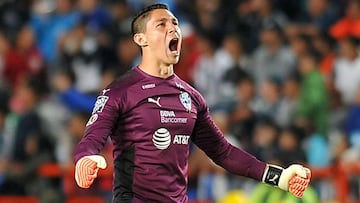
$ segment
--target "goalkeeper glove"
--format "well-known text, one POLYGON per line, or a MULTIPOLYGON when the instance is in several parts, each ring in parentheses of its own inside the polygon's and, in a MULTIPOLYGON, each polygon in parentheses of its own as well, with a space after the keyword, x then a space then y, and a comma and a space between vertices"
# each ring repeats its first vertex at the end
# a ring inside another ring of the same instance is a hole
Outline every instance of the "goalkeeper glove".
POLYGON ((97 176, 97 175, 99 168, 104 169, 105 169, 107 165, 105 160, 103 156, 97 155, 92 155, 88 156, 85 156, 78 160, 75 167, 75 179, 79 187, 84 188, 88 188, 90 187, 97 176))
POLYGON ((294 164, 285 169, 281 167, 273 165, 268 165, 265 171, 263 176, 262 181, 268 184, 276 186, 285 191, 288 191, 296 196, 296 197, 301 198, 303 195, 306 189, 309 184, 311 176, 311 172, 309 169, 297 164, 294 164))

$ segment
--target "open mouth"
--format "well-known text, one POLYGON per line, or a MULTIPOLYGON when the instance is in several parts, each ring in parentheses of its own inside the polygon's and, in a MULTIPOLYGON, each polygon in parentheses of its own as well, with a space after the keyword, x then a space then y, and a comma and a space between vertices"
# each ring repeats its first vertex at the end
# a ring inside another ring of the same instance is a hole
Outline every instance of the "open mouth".
POLYGON ((170 51, 173 51, 171 52, 176 51, 177 51, 178 47, 179 38, 178 40, 178 38, 174 38, 170 40, 169 47, 170 51))

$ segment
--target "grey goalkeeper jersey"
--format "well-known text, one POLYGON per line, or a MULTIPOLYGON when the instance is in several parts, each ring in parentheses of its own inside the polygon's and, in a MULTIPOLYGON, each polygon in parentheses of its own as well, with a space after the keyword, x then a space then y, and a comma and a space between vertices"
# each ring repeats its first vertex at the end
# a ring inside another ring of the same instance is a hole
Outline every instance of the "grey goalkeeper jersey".
POLYGON ((213 161, 232 173, 260 180, 264 171, 266 164, 256 159, 249 154, 229 144, 211 119, 207 106, 202 96, 192 87, 175 75, 165 79, 151 76, 135 67, 102 91, 98 97, 91 116, 88 122, 84 136, 77 146, 75 157, 75 162, 84 156, 98 154, 105 144, 109 135, 114 145, 114 179, 113 194, 114 202, 187 202, 187 174, 189 150, 189 145, 191 141, 204 151, 213 161))

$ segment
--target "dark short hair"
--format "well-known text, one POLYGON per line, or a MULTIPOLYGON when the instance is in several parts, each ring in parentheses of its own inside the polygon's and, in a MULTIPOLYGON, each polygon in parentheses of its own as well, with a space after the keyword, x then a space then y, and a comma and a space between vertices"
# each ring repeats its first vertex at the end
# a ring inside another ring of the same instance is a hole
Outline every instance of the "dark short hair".
POLYGON ((140 32, 144 32, 145 24, 144 18, 145 19, 149 16, 150 12, 157 9, 164 9, 169 10, 169 8, 166 4, 156 3, 158 4, 153 4, 146 7, 138 12, 133 19, 131 25, 131 29, 132 35, 133 35, 140 32))

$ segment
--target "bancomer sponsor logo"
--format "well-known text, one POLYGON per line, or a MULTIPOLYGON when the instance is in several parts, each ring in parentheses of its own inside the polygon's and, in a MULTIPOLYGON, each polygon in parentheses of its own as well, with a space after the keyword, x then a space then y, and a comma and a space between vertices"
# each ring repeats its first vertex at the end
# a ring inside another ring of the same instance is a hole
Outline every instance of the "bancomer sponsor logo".
POLYGON ((177 118, 174 111, 172 111, 160 110, 160 113, 161 123, 187 123, 187 118, 177 118))

